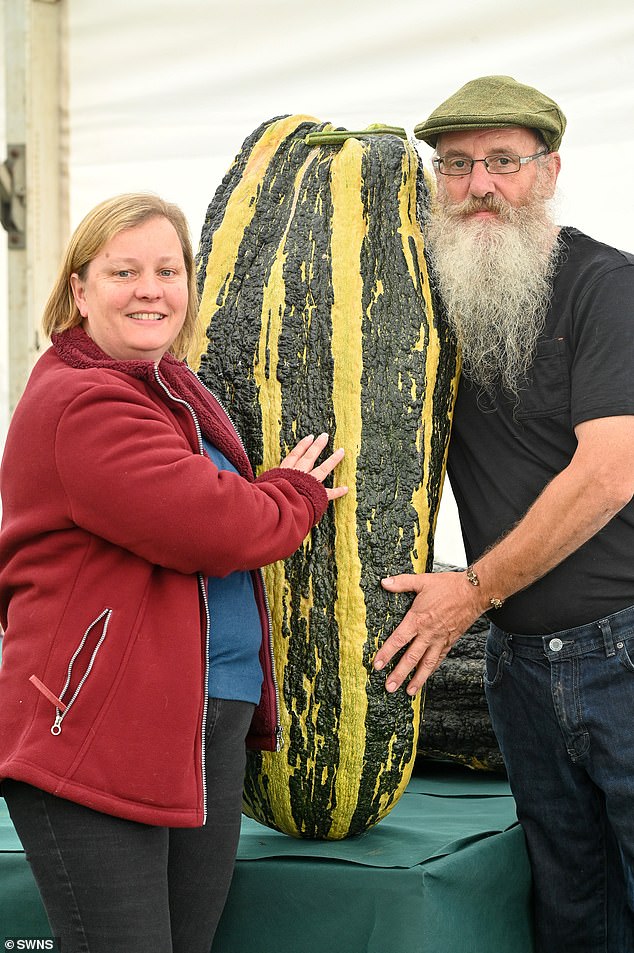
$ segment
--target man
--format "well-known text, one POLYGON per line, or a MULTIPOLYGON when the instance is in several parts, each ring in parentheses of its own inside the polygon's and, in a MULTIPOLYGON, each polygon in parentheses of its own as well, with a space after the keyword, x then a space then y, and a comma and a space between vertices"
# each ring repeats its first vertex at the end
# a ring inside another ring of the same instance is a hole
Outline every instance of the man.
POLYGON ((548 210, 561 164, 558 150, 565 127, 565 116, 551 99, 509 77, 491 76, 470 81, 416 127, 416 135, 435 149, 437 199, 427 237, 433 273, 464 357, 448 463, 470 565, 469 571, 400 576, 382 581, 387 590, 417 593, 409 613, 376 655, 375 667, 387 669, 386 690, 395 691, 408 677, 407 692, 415 695, 461 634, 485 610, 491 622, 486 664, 486 695, 526 837, 533 872, 538 953, 632 953, 634 949, 634 288, 634 257, 595 241, 572 228, 557 228, 548 210))

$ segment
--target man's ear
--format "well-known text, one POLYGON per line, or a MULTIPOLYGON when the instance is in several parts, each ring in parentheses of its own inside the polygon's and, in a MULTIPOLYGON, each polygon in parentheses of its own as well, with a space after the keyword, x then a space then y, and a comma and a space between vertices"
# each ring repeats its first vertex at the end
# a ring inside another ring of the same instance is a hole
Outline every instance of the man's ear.
POLYGON ((561 160, 559 152, 552 152, 547 157, 547 161, 545 181, 545 194, 544 198, 551 199, 554 194, 559 173, 561 169, 561 160))

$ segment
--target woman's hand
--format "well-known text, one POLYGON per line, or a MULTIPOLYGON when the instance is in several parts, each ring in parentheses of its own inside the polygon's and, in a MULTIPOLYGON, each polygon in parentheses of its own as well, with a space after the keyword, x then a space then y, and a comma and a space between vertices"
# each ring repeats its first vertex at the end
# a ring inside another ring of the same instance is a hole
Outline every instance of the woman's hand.
MULTIPOLYGON (((328 457, 319 465, 315 466, 317 459, 328 443, 328 434, 323 433, 316 438, 311 435, 302 438, 283 460, 280 465, 283 468, 290 468, 300 470, 309 474, 322 483, 343 458, 345 452, 342 448, 337 450, 328 457)), ((348 492, 348 486, 339 486, 335 487, 325 487, 329 501, 342 497, 348 492)))

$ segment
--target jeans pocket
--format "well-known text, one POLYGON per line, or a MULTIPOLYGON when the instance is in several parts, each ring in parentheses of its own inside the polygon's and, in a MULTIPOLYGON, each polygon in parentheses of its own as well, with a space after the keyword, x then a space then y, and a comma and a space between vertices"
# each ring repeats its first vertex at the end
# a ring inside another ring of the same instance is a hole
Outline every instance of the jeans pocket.
POLYGON ((620 662, 626 670, 634 674, 634 635, 629 638, 621 640, 616 644, 617 656, 620 662))
POLYGON ((501 649, 495 645, 487 645, 485 653, 484 682, 486 687, 493 688, 497 686, 501 681, 503 673, 503 668, 507 655, 506 651, 501 649))

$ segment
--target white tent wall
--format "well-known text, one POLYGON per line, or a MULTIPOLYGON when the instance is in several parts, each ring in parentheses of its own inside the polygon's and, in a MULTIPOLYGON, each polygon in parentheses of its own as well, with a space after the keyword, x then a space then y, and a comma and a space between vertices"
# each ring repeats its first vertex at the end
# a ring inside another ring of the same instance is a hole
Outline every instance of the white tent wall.
MULTIPOLYGON (((569 120, 563 143, 558 221, 575 225, 607 243, 634 250, 634 67, 634 7, 629 0, 539 0, 502 4, 497 0, 454 0, 446 4, 422 0, 240 0, 107 0, 68 0, 70 102, 69 106, 71 226, 102 198, 122 191, 151 190, 183 206, 196 245, 208 203, 244 138, 263 121, 279 114, 300 112, 356 129, 377 121, 412 127, 468 79, 491 73, 509 74, 541 89, 560 103, 569 120)), ((447 561, 464 560, 451 495, 445 494, 437 538, 437 556, 447 561)), ((0 428, 6 424, 6 241, 0 241, 0 428)), ((0 145, 5 155, 4 122, 0 125, 0 145)), ((427 163, 431 151, 420 143, 421 154, 427 163)))

